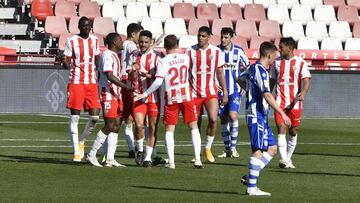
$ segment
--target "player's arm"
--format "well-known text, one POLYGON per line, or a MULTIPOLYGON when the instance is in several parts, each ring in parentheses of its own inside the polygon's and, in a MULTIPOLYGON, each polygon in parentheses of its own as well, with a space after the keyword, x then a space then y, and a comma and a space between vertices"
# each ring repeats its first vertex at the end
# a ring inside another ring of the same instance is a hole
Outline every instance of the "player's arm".
POLYGON ((112 83, 126 90, 131 90, 133 89, 122 82, 116 77, 112 74, 114 73, 110 71, 106 72, 105 73, 105 74, 108 80, 112 83))
POLYGON ((217 69, 217 75, 222 89, 223 95, 222 101, 222 105, 226 105, 228 102, 228 93, 226 85, 225 75, 224 73, 223 66, 217 69))
POLYGON ((271 65, 269 73, 270 81, 270 91, 272 92, 275 86, 276 86, 277 80, 276 64, 276 62, 275 62, 271 65))
POLYGON ((237 83, 239 84, 242 89, 246 90, 246 79, 248 75, 248 70, 244 70, 246 71, 243 71, 237 79, 237 83))
POLYGON ((270 78, 270 91, 272 92, 276 84, 276 80, 272 78, 270 78))
POLYGON ((66 69, 70 69, 71 60, 71 56, 65 56, 64 59, 63 64, 66 69))
POLYGON ((310 80, 309 78, 305 78, 301 81, 303 81, 303 86, 302 90, 297 96, 299 101, 303 101, 310 87, 310 80))
POLYGON ((282 116, 283 119, 285 124, 288 126, 292 125, 291 124, 291 122, 287 115, 283 112, 283 111, 277 104, 275 99, 270 92, 264 92, 263 95, 264 98, 271 107, 282 116))
POLYGON ((70 69, 71 65, 72 55, 72 49, 70 39, 67 39, 64 50, 64 58, 63 65, 66 69, 70 69))

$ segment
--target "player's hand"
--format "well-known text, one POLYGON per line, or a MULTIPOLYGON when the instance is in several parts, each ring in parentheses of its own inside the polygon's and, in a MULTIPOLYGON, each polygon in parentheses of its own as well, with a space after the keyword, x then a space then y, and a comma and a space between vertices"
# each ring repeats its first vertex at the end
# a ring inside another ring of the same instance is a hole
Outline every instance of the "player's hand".
POLYGON ((246 95, 246 91, 244 89, 240 88, 240 95, 242 96, 246 95))
POLYGON ((221 105, 226 105, 228 102, 228 95, 226 94, 224 94, 222 98, 221 105))
POLYGON ((140 100, 144 98, 144 95, 142 94, 138 94, 134 97, 134 101, 136 101, 140 100))
POLYGON ((305 97, 305 94, 302 92, 300 92, 297 96, 297 100, 300 101, 304 101, 305 97))
POLYGON ((291 125, 291 121, 289 117, 284 113, 280 114, 282 115, 282 118, 286 126, 287 125, 289 128, 291 125))

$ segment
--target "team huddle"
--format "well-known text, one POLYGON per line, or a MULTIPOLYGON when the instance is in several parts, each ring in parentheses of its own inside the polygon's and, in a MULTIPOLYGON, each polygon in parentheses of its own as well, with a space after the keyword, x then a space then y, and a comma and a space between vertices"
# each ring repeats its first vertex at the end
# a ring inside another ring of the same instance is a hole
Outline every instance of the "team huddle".
POLYGON ((276 59, 277 47, 269 42, 262 43, 259 50, 260 58, 257 62, 251 65, 243 49, 231 43, 234 32, 231 28, 223 28, 221 32, 221 44, 217 47, 210 44, 211 28, 204 26, 198 29, 198 43, 186 49, 184 54, 178 52, 177 39, 175 35, 162 36, 166 55, 153 50, 159 41, 153 43, 151 32, 143 29, 139 24, 132 23, 127 28, 127 38, 124 42, 118 33, 109 33, 105 40, 108 49, 100 55, 99 39, 90 34, 91 26, 89 19, 82 17, 79 21, 80 34, 70 37, 67 41, 65 51, 65 65, 70 71, 70 80, 68 86, 68 102, 67 106, 70 110, 70 134, 74 151, 73 161, 79 162, 84 158, 94 166, 103 167, 126 167, 115 160, 119 129, 123 121, 126 125, 125 135, 129 151, 129 157, 134 159, 138 166, 148 167, 164 163, 166 168, 175 169, 175 149, 174 132, 181 112, 185 124, 189 126, 194 154, 193 164, 195 168, 203 168, 201 157, 201 120, 204 107, 207 113, 208 123, 206 130, 206 139, 203 155, 207 162, 216 162, 211 149, 217 129, 217 118, 221 120, 221 134, 224 144, 224 152, 217 157, 239 157, 236 147, 239 126, 238 115, 242 96, 246 95, 246 120, 250 135, 250 141, 253 153, 249 161, 249 173, 241 178, 241 182, 247 186, 247 194, 251 196, 271 196, 257 187, 257 179, 261 171, 277 153, 278 146, 281 157, 279 165, 282 168, 295 168, 291 158, 297 144, 297 129, 300 124, 302 103, 310 86, 311 76, 305 61, 294 55, 295 41, 291 38, 282 38, 279 45, 280 57, 276 59), (157 128, 162 106, 164 112, 163 121, 165 128, 165 147, 169 159, 165 160, 156 155, 157 128), (94 129, 99 116, 101 106, 105 124, 97 134, 90 152, 85 154, 85 141, 94 129), (269 105, 275 110, 275 119, 279 133, 277 141, 268 124, 269 105), (81 136, 77 133, 81 109, 89 112, 89 119, 81 136), (103 149, 104 158, 101 165, 96 156, 99 148, 103 149), (275 99, 271 93, 276 86, 276 94, 275 99), (146 139, 145 153, 143 148, 144 139, 146 139), (286 141, 287 130, 290 135, 286 141))

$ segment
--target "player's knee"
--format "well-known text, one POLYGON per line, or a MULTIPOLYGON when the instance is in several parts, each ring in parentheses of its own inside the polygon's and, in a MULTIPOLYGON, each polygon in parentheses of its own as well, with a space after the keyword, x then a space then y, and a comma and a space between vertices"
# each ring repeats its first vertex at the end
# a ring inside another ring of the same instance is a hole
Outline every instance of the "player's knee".
POLYGON ((209 118, 209 126, 211 127, 215 127, 217 122, 217 119, 215 118, 209 118))
POLYGON ((271 146, 270 148, 269 146, 268 152, 270 155, 274 157, 277 153, 277 146, 271 146))
POLYGON ((297 127, 293 127, 289 129, 289 135, 292 136, 297 136, 297 127))
POLYGON ((145 127, 143 123, 139 123, 134 126, 136 126, 136 130, 139 132, 144 130, 144 126, 145 127))

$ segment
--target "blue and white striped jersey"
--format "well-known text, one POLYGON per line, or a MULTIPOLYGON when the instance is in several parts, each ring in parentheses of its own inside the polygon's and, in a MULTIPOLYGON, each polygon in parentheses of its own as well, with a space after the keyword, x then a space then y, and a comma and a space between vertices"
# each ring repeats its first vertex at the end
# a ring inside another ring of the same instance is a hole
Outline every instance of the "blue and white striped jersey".
POLYGON ((247 96, 246 109, 246 115, 253 118, 251 123, 256 123, 258 118, 262 120, 262 119, 267 120, 269 111, 269 106, 267 102, 263 97, 263 93, 270 92, 269 75, 267 71, 263 65, 258 61, 253 64, 245 71, 241 73, 240 78, 241 80, 246 81, 246 92, 247 96))
POLYGON ((240 87, 238 83, 236 81, 238 77, 239 77, 241 72, 240 69, 242 68, 247 69, 250 64, 248 59, 243 49, 240 47, 236 45, 232 44, 230 49, 228 52, 223 46, 219 45, 218 47, 222 50, 225 61, 224 71, 226 83, 227 90, 229 95, 240 92, 240 87))

